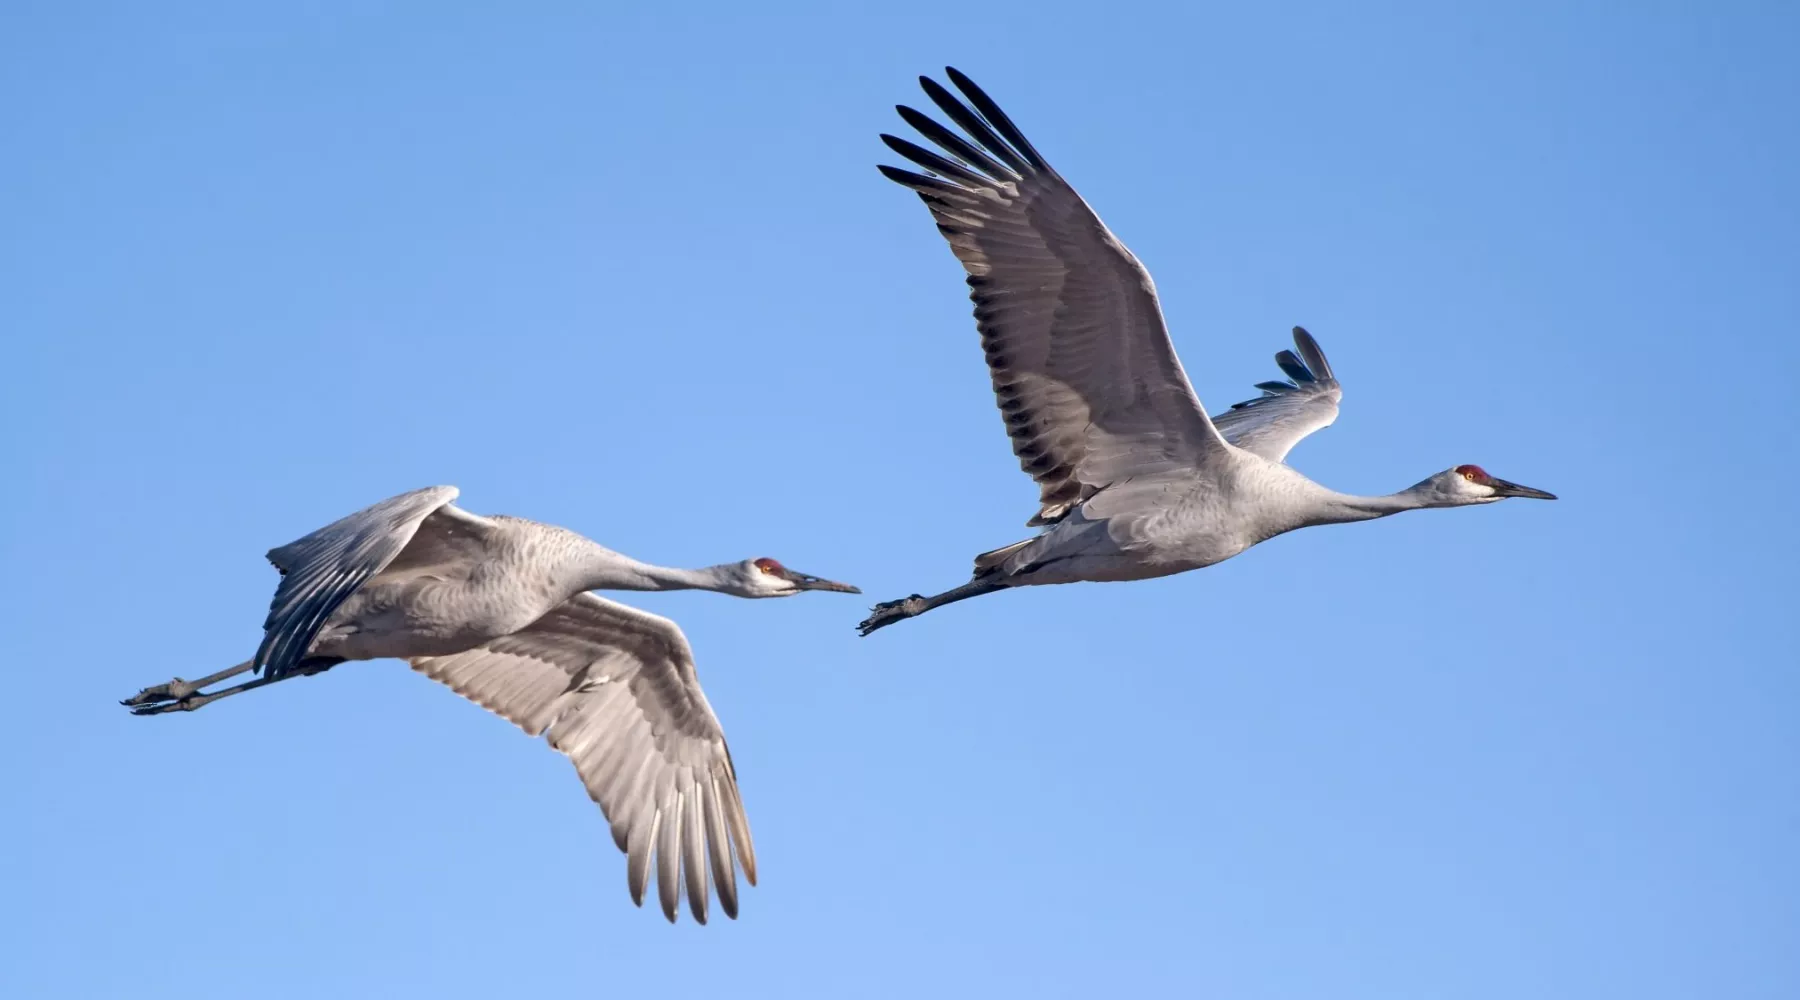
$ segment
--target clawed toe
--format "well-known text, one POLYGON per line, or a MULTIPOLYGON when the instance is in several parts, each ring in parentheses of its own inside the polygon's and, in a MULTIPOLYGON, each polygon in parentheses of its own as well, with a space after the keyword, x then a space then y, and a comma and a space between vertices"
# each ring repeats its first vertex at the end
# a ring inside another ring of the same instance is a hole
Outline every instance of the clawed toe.
POLYGON ((147 716, 182 711, 191 711, 203 705, 206 700, 189 698, 173 700, 152 704, 142 704, 130 706, 131 714, 138 716, 147 716))
POLYGON ((138 694, 121 701, 121 705, 129 707, 135 715, 148 715, 173 710, 185 710, 193 706, 188 703, 198 691, 197 686, 176 677, 167 683, 142 689, 138 694))
POLYGON ((857 630, 860 636, 866 637, 881 626, 889 623, 890 619, 878 614, 873 614, 857 624, 857 630))
POLYGON ((884 626, 903 619, 913 617, 921 611, 925 599, 921 595, 915 594, 903 599, 878 603, 871 610, 872 614, 857 626, 860 636, 866 636, 884 626))

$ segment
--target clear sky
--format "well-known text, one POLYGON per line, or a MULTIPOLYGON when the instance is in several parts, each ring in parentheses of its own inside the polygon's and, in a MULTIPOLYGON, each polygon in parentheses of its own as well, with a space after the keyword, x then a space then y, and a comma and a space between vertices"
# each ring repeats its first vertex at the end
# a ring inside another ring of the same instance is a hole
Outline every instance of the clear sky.
POLYGON ((0 321, 8 346, 0 377, 8 788, 0 841, 0 993, 10 997, 732 996, 736 997, 1727 998, 1800 996, 1800 679, 1793 645, 1800 210, 1800 10, 1780 3, 1441 4, 532 4, 172 4, 9 3, 0 14, 0 321), (877 175, 896 102, 922 103, 914 78, 950 63, 980 80, 1152 270, 1196 391, 1214 409, 1251 395, 1296 323, 1319 336, 1347 389, 1340 421, 1295 449, 1294 464, 1333 488, 1384 493, 1463 461, 1563 496, 1297 532, 1208 570, 1144 583, 1049 587, 979 599, 858 640, 868 601, 959 584, 974 553, 1023 537, 1034 499, 994 412, 959 270, 915 198, 877 175), (623 860, 565 760, 395 662, 353 665, 178 717, 131 719, 116 699, 246 658, 276 579, 261 553, 379 498, 435 482, 459 484, 468 509, 552 520, 645 559, 686 566, 766 555, 867 591, 760 603, 692 593, 630 598, 684 625, 740 767, 763 873, 737 921, 671 926, 626 899, 623 860))

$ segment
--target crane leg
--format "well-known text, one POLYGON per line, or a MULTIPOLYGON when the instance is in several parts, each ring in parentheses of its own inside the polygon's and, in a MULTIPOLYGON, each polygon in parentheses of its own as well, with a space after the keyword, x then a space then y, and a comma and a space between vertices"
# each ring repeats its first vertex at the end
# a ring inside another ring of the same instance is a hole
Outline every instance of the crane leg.
POLYGON ((935 608, 1007 588, 1005 584, 990 577, 976 579, 951 590, 928 597, 915 594, 903 599, 879 603, 873 607, 870 616, 858 625, 860 635, 865 636, 892 623, 917 616, 935 608))
POLYGON ((313 657, 302 661, 294 672, 279 678, 262 677, 210 693, 202 693, 201 689, 253 669, 253 661, 247 661, 208 676, 192 681, 175 678, 169 682, 144 689, 120 703, 130 708, 133 715, 152 715, 175 711, 191 711, 217 700, 296 676, 310 676, 324 671, 344 660, 327 657, 313 657))

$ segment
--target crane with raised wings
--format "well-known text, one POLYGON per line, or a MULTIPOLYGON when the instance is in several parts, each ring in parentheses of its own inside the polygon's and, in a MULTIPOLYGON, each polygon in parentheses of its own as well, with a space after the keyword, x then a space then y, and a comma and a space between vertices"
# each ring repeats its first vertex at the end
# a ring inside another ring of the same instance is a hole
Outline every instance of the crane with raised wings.
POLYGON ((1158 577, 1215 564, 1276 535, 1306 526, 1366 520, 1409 510, 1486 504, 1510 497, 1556 499, 1552 494, 1493 477, 1477 465, 1457 465, 1392 495, 1356 496, 1329 490, 1284 463, 1294 443, 1335 420, 1342 389, 1317 342, 1304 329, 1294 329, 1296 352, 1282 351, 1276 360, 1291 381, 1261 383, 1262 395, 1210 417, 1195 394, 1172 345, 1150 274, 984 91, 954 68, 945 70, 964 100, 926 76, 919 79, 927 96, 968 138, 913 108, 898 106, 899 115, 938 150, 884 133, 881 140, 924 172, 882 165, 881 173, 918 194, 964 269, 997 403, 1021 467, 1039 486, 1038 535, 976 556, 971 580, 946 592, 879 603, 858 627, 862 635, 951 603, 1013 587, 1158 577))

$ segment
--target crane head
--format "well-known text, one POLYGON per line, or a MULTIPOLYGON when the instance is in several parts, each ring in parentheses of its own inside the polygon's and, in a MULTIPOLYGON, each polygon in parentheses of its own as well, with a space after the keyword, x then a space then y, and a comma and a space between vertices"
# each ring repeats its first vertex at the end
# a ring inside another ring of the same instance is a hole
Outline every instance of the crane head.
POLYGON ((765 557, 747 560, 737 565, 738 596, 758 598, 791 596, 806 591, 825 591, 860 594, 860 589, 854 586, 794 571, 774 559, 765 557))
POLYGON ((1494 477, 1477 465, 1463 464, 1438 474, 1420 485, 1436 495, 1443 506, 1453 506, 1488 503, 1512 497, 1553 500, 1558 498, 1553 494, 1494 477))

